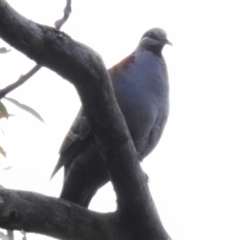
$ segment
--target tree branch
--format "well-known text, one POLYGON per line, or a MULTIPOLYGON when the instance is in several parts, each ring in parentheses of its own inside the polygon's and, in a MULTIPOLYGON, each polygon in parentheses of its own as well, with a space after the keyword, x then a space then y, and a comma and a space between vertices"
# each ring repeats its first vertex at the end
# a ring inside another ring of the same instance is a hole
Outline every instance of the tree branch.
MULTIPOLYGON (((148 185, 140 165, 136 151, 124 119, 117 104, 108 73, 100 56, 86 45, 76 42, 67 35, 52 28, 35 23, 25 18, 13 10, 4 0, 0 0, 0 35, 3 39, 39 64, 47 67, 53 70, 73 84, 76 88, 88 117, 91 128, 95 135, 107 169, 115 190, 117 197, 118 208, 117 215, 121 225, 122 233, 128 233, 128 237, 122 239, 155 240, 167 240, 169 238, 162 225, 149 191, 148 185)), ((116 236, 111 239, 121 239, 116 236)))
MULTIPOLYGON (((9 93, 20 86, 33 76, 33 75, 41 69, 41 66, 39 65, 35 65, 34 67, 25 74, 21 76, 20 76, 18 80, 12 84, 9 85, 3 89, 0 90, 0 99, 1 99, 7 95, 9 93)), ((68 19, 71 13, 71 0, 67 0, 66 3, 65 10, 64 8, 64 13, 63 17, 55 22, 55 27, 58 31, 68 19)))
POLYGON ((1 99, 7 95, 9 93, 20 86, 33 76, 41 67, 40 65, 35 65, 32 69, 25 74, 20 76, 19 79, 15 82, 0 90, 0 99, 1 99))
POLYGON ((108 227, 111 228, 112 233, 119 230, 115 220, 114 213, 106 214, 95 213, 80 206, 64 200, 45 196, 40 194, 27 192, 4 189, 0 189, 0 223, 1 227, 11 229, 39 233, 61 239, 84 240, 110 240, 108 227), (94 229, 94 231, 89 231, 89 229, 94 229))
POLYGON ((66 3, 65 10, 64 8, 64 13, 63 17, 55 22, 55 28, 58 30, 60 30, 63 25, 68 19, 70 15, 72 10, 71 9, 71 0, 67 0, 66 3))

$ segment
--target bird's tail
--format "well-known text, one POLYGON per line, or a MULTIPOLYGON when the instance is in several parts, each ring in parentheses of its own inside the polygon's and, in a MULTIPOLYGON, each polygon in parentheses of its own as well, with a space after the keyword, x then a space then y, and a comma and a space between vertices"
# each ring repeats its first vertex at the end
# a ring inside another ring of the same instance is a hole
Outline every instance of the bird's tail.
POLYGON ((65 180, 63 188, 60 197, 64 199, 75 203, 87 208, 89 205, 93 197, 96 193, 98 189, 102 187, 109 180, 107 172, 104 168, 97 168, 89 170, 86 166, 81 166, 83 167, 74 168, 70 167, 69 172, 65 172, 65 180))
POLYGON ((49 179, 50 182, 52 179, 58 171, 58 170, 63 166, 58 163, 55 167, 50 177, 50 181, 49 179))

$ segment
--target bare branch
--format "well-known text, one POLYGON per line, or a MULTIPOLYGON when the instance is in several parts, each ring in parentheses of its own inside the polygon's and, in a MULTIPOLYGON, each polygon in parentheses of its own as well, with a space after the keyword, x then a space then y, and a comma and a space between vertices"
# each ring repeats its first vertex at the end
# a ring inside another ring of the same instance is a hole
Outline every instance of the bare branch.
POLYGON ((61 30, 60 29, 67 20, 69 17, 71 13, 71 0, 67 0, 66 7, 65 5, 64 13, 63 17, 55 22, 55 27, 57 30, 61 30))
POLYGON ((40 65, 35 65, 29 72, 19 77, 19 79, 15 82, 0 90, 0 99, 1 99, 7 95, 9 93, 20 86, 24 83, 36 73, 41 67, 40 65))
POLYGON ((110 240, 109 235, 110 231, 107 227, 111 228, 111 232, 117 231, 118 228, 116 224, 114 213, 108 214, 101 214, 90 211, 80 206, 63 200, 45 196, 40 194, 27 192, 4 189, 0 189, 0 226, 7 229, 21 230, 38 233, 61 239, 72 240, 78 239, 85 240, 110 240), (89 228, 95 230, 89 232, 89 228))
MULTIPOLYGON (((25 74, 19 77, 19 79, 15 82, 14 83, 9 85, 3 89, 0 90, 0 99, 1 99, 7 95, 9 93, 20 86, 33 76, 36 73, 41 69, 41 66, 37 64, 29 71, 25 74)), ((71 0, 66 0, 66 5, 64 9, 64 13, 63 17, 55 22, 55 27, 58 31, 68 19, 71 13, 71 0)))

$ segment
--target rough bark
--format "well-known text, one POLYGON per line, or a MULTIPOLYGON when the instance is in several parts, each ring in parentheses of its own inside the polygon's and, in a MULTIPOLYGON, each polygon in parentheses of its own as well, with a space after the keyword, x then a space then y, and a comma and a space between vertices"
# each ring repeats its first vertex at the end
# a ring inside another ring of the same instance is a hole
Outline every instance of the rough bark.
POLYGON ((57 237, 61 239, 112 239, 165 240, 169 238, 162 225, 150 194, 146 179, 138 161, 138 157, 124 119, 118 107, 107 71, 100 56, 90 48, 73 40, 66 34, 50 27, 38 24, 25 18, 12 9, 5 0, 0 0, 0 37, 17 49, 41 65, 53 70, 73 84, 78 92, 96 138, 116 194, 118 208, 116 212, 111 214, 98 214, 62 200, 55 199, 32 193, 8 190, 0 190, 0 220, 0 227, 37 232, 57 237))
MULTIPOLYGON (((18 80, 3 89, 0 90, 0 99, 1 99, 7 95, 9 93, 17 88, 23 84, 29 79, 42 68, 41 67, 40 65, 35 65, 32 69, 25 74, 20 76, 18 80)), ((67 0, 66 3, 66 5, 64 9, 64 13, 63 17, 55 22, 55 27, 58 31, 68 19, 70 15, 71 11, 71 0, 67 0)))
POLYGON ((114 214, 101 214, 90 211, 80 206, 64 200, 45 196, 40 194, 22 191, 4 189, 0 189, 0 227, 15 230, 23 230, 27 232, 34 232, 44 234, 61 239, 84 239, 88 240, 95 239, 101 239, 106 240, 110 239, 108 226, 111 226, 111 229, 115 229, 114 214), (94 229, 94 231, 90 231, 90 229, 94 229))

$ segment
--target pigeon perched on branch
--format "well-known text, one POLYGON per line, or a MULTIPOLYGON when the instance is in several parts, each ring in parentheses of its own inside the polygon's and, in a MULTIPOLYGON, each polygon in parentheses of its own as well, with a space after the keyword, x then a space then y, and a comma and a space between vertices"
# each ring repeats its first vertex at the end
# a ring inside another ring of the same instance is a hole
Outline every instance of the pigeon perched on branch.
MULTIPOLYGON (((142 161, 156 146, 161 136, 168 118, 169 108, 169 91, 168 76, 166 64, 162 54, 163 47, 167 44, 171 45, 164 30, 157 28, 153 28, 146 32, 142 37, 135 51, 116 65, 109 69, 109 73, 118 104, 124 116, 136 149, 142 161)), ((83 108, 81 108, 61 147, 59 160, 52 175, 52 178, 63 165, 65 169, 64 184, 60 197, 83 206, 87 207, 98 189, 108 182, 109 178, 103 162, 96 142, 93 134, 90 129, 87 118, 84 112, 83 108)))

